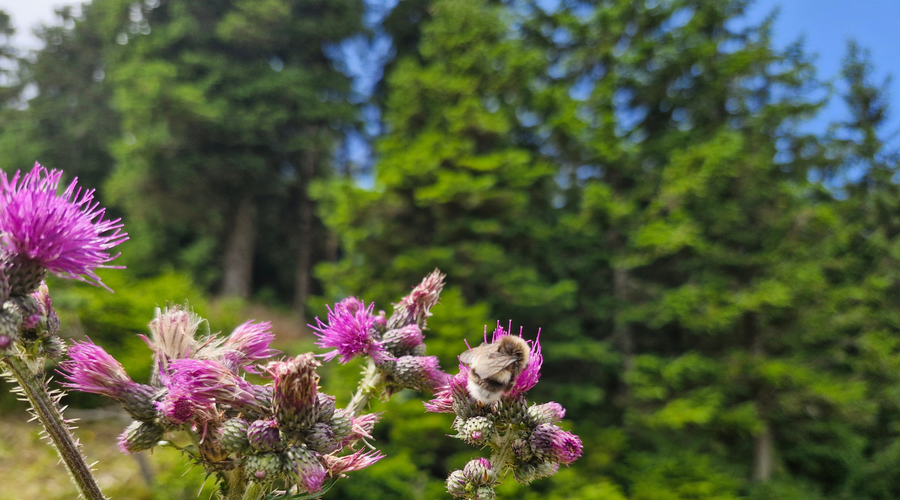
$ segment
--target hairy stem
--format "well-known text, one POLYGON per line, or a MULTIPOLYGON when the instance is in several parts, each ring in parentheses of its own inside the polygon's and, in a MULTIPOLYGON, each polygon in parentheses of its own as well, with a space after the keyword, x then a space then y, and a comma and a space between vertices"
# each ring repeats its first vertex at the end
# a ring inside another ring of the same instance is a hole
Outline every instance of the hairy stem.
POLYGON ((369 359, 368 364, 356 392, 347 408, 351 411, 353 417, 359 416, 361 412, 365 409, 369 401, 375 394, 376 389, 383 381, 383 376, 372 359, 369 359))
POLYGON ((48 392, 42 375, 36 375, 23 359, 14 356, 4 357, 3 361, 17 381, 19 386, 30 402, 35 413, 52 441, 77 487, 82 497, 88 500, 105 500, 106 498, 102 493, 64 419, 56 401, 48 392))

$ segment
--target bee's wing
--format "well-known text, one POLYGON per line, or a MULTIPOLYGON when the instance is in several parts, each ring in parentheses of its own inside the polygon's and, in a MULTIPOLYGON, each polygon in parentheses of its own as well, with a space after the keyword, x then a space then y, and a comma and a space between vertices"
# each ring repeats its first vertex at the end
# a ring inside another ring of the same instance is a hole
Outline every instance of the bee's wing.
POLYGON ((475 363, 477 359, 483 356, 487 356, 490 352, 492 348, 492 344, 487 344, 483 343, 482 345, 468 350, 462 353, 459 357, 460 361, 465 364, 471 366, 475 363))
POLYGON ((460 355, 460 360, 469 366, 480 378, 489 378, 502 370, 512 363, 516 361, 517 357, 497 352, 497 344, 483 344, 480 346, 466 351, 460 355))

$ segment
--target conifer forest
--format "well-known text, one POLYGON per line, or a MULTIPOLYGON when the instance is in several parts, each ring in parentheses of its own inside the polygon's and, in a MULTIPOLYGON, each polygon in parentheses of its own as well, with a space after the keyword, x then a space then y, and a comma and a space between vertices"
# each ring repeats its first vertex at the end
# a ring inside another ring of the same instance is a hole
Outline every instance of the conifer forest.
POLYGON ((35 29, 43 48, 25 49, 12 42, 17 20, 0 10, 0 353, 10 382, 0 388, 0 498, 95 499, 67 459, 38 435, 42 425, 55 443, 53 421, 30 421, 22 393, 41 414, 28 371, 68 419, 81 419, 72 433, 105 496, 121 499, 228 499, 719 500, 888 500, 900 498, 900 154, 890 128, 887 84, 862 44, 847 42, 838 78, 824 79, 802 40, 782 48, 773 42, 774 14, 752 23, 746 0, 95 0, 58 8, 55 21, 35 29), (483 341, 510 358, 494 400, 472 387, 491 383, 478 347, 483 341), (845 116, 822 127, 810 126, 832 102, 841 104, 845 116), (173 347, 172 330, 192 337, 173 347))

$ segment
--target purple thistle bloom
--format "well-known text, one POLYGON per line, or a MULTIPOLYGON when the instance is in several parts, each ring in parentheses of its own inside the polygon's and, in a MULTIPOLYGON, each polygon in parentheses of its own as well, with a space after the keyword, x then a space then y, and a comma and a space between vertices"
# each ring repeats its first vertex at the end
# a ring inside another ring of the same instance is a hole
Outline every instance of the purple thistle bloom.
POLYGON ((324 458, 326 462, 330 477, 339 477, 342 473, 351 472, 363 469, 377 462, 385 456, 376 450, 368 451, 362 449, 352 454, 339 457, 332 455, 325 455, 324 458))
POLYGON ((171 360, 166 370, 160 372, 160 381, 168 390, 164 399, 157 404, 158 408, 169 421, 176 424, 185 424, 197 418, 204 420, 212 418, 215 412, 215 402, 246 404, 252 403, 254 399, 251 385, 219 363, 207 360, 178 359, 171 360))
POLYGON ((424 404, 426 411, 438 413, 455 413, 454 406, 454 398, 463 395, 468 399, 468 393, 466 388, 468 379, 468 369, 465 365, 461 365, 459 374, 449 377, 448 383, 439 389, 436 394, 434 399, 424 404))
POLYGON ((35 264, 61 277, 78 279, 108 289, 94 270, 100 268, 124 268, 106 265, 120 254, 111 255, 107 251, 128 239, 127 233, 122 233, 120 219, 103 220, 106 211, 93 201, 94 190, 81 191, 74 179, 61 195, 56 195, 63 171, 48 170, 36 163, 32 171, 22 176, 18 170, 10 180, 5 173, 0 173, 0 242, 5 250, 14 255, 16 261, 35 264))
POLYGON ((346 299, 328 310, 327 324, 316 318, 318 326, 308 325, 315 331, 318 338, 316 345, 322 349, 334 348, 334 350, 324 355, 324 360, 329 361, 335 357, 340 355, 340 362, 345 363, 357 355, 370 355, 377 363, 390 359, 383 346, 371 333, 376 319, 373 314, 374 304, 365 307, 365 302, 346 299))
POLYGON ((104 395, 118 400, 136 384, 126 373, 123 366, 102 348, 89 340, 85 342, 77 342, 68 350, 69 360, 60 363, 60 373, 67 381, 64 386, 78 391, 104 395))
POLYGON ((222 356, 222 361, 225 366, 235 372, 241 367, 253 373, 258 372, 246 366, 251 363, 267 359, 280 353, 280 351, 270 348, 271 343, 275 337, 271 330, 271 324, 267 322, 255 323, 251 320, 237 327, 224 342, 224 352, 222 356))
POLYGON ((535 455, 543 459, 564 464, 569 464, 581 456, 582 452, 582 443, 578 436, 563 430, 556 426, 551 424, 541 424, 535 428, 530 438, 530 444, 535 455))

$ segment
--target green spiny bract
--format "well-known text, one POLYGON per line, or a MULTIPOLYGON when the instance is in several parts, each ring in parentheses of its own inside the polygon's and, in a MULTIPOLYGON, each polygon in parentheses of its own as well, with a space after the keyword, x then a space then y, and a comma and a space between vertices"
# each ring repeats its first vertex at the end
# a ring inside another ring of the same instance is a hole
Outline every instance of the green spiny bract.
POLYGON ((468 443, 474 445, 483 445, 489 442, 494 433, 494 426, 492 421, 485 417, 477 416, 466 420, 462 427, 459 437, 468 443))
POLYGON ((156 423, 135 421, 131 423, 119 437, 118 444, 121 451, 128 454, 143 451, 154 447, 162 438, 164 433, 164 429, 156 423))
POLYGON ((226 421, 221 428, 220 433, 220 444, 226 450, 233 453, 243 453, 250 450, 250 442, 247 435, 249 424, 247 421, 241 418, 233 418, 226 421))
POLYGON ((254 481, 265 484, 271 483, 282 476, 288 470, 286 457, 282 453, 276 452, 265 452, 247 456, 244 461, 245 468, 248 476, 254 481))

